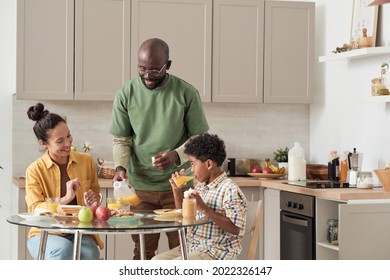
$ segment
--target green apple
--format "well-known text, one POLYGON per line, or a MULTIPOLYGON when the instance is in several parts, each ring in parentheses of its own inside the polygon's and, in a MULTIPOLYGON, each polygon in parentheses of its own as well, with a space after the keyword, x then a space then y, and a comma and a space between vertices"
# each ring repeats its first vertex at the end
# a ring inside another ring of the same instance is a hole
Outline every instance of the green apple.
POLYGON ((77 151, 76 147, 72 145, 71 147, 71 151, 77 151))
POLYGON ((78 225, 79 228, 92 228, 93 226, 91 222, 82 222, 80 221, 78 225))
POLYGON ((83 207, 79 210, 78 214, 78 218, 80 222, 84 222, 86 223, 90 222, 93 218, 93 214, 92 210, 88 207, 83 207))

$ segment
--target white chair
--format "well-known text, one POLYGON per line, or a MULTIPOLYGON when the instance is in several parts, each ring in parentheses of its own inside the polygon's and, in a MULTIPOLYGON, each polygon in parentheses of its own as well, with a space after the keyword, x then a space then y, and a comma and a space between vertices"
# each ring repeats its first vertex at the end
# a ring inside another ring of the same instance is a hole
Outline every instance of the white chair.
POLYGON ((260 233, 262 222, 262 201, 261 200, 257 201, 251 201, 253 202, 247 201, 247 219, 245 231, 245 236, 250 235, 251 237, 246 258, 248 260, 254 260, 257 250, 260 233))

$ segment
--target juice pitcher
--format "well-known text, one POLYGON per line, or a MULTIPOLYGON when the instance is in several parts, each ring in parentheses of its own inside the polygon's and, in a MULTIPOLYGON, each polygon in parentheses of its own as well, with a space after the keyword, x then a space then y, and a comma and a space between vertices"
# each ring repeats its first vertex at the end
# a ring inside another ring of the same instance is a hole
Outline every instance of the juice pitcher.
POLYGON ((140 200, 133 187, 126 182, 122 181, 116 181, 113 183, 114 191, 114 197, 118 197, 121 198, 121 204, 125 206, 129 205, 132 206, 137 206, 140 202, 140 200))

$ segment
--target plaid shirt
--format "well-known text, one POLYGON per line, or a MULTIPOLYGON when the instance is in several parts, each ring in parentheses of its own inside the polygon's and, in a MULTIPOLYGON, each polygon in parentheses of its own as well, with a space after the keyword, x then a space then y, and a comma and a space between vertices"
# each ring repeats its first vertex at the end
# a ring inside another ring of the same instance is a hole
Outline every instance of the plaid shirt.
MULTIPOLYGON (((221 260, 236 259, 242 248, 240 242, 244 234, 246 221, 247 209, 247 203, 244 195, 236 183, 227 177, 225 172, 207 185, 204 183, 198 183, 195 188, 203 199, 206 205, 216 212, 228 217, 240 230, 238 235, 232 234, 221 228, 215 223, 192 227, 188 229, 187 236, 187 243, 189 252, 196 250, 209 254, 212 258, 221 260)), ((201 212, 197 212, 197 217, 200 218, 204 216, 201 212)))

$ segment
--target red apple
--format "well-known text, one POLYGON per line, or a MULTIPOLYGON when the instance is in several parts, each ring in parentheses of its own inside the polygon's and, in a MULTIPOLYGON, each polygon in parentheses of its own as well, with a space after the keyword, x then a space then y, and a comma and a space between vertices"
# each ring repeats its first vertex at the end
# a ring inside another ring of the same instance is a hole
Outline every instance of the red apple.
POLYGON ((111 216, 111 210, 109 208, 102 206, 98 206, 95 212, 96 219, 100 221, 107 221, 111 216))
POLYGON ((263 173, 268 174, 273 174, 274 173, 271 168, 267 167, 264 167, 263 169, 263 173))
POLYGON ((262 168, 258 165, 254 165, 251 169, 251 173, 261 173, 262 172, 262 168))
POLYGON ((89 207, 94 215, 94 217, 98 206, 95 204, 94 204, 90 206, 89 207))

